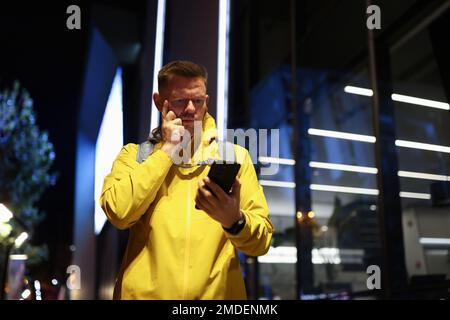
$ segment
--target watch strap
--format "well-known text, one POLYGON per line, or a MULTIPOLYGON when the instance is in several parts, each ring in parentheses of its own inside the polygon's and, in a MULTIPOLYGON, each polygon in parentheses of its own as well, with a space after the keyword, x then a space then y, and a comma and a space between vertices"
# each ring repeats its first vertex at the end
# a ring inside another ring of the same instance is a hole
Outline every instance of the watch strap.
POLYGON ((241 211, 241 218, 237 221, 229 228, 227 228, 223 227, 224 230, 233 235, 237 235, 244 227, 246 223, 245 213, 244 215, 241 211))

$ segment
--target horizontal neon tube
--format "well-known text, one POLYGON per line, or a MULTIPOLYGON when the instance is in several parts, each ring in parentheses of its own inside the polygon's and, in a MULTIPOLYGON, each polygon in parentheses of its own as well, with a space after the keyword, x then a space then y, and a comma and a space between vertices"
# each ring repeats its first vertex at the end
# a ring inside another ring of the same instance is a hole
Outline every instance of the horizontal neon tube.
POLYGON ((297 262, 297 251, 296 247, 292 246, 280 246, 276 247, 270 246, 267 254, 263 256, 258 257, 258 263, 290 263, 292 264, 297 262))
POLYGON ((450 238, 435 238, 423 237, 419 239, 419 243, 422 244, 441 245, 450 245, 450 238))
POLYGON ((357 134, 349 133, 338 131, 324 130, 312 128, 308 129, 308 134, 312 135, 328 137, 350 140, 366 142, 371 143, 375 143, 376 139, 374 136, 363 135, 357 134))
MULTIPOLYGON (((379 194, 379 190, 377 189, 357 188, 351 187, 336 186, 332 185, 327 185, 311 184, 310 187, 311 190, 320 191, 336 192, 356 194, 377 195, 379 194)), ((432 198, 430 194, 421 193, 405 192, 401 191, 399 195, 403 198, 423 199, 428 200, 432 198)))
MULTIPOLYGON (((393 93, 390 98, 394 101, 423 106, 428 107, 445 110, 450 110, 450 105, 447 103, 434 100, 427 99, 421 98, 405 95, 393 93)), ((373 90, 365 88, 352 86, 345 86, 344 89, 345 92, 348 93, 365 96, 373 96, 373 90)))
POLYGON ((402 177, 420 179, 432 180, 441 181, 450 181, 450 177, 444 175, 440 175, 417 172, 403 171, 398 171, 398 176, 402 177))
POLYGON ((258 157, 258 159, 260 162, 267 163, 271 163, 287 165, 295 165, 295 160, 291 159, 283 158, 267 157, 262 156, 258 157))
POLYGON ((28 259, 27 255, 23 254, 13 254, 8 257, 12 260, 26 260, 28 259))
POLYGON ((401 191, 399 195, 401 196, 399 197, 405 198, 422 199, 427 200, 431 199, 431 195, 429 194, 423 193, 407 192, 401 191))
MULTIPOLYGON (((355 134, 338 131, 324 130, 320 129, 310 128, 308 130, 308 134, 318 136, 328 137, 342 139, 374 143, 376 142, 376 138, 373 136, 355 134)), ((412 148, 415 149, 433 151, 439 152, 450 153, 450 147, 446 146, 437 145, 404 140, 396 140, 394 144, 398 147, 412 148)))
POLYGON ((297 185, 293 182, 288 182, 269 180, 259 180, 260 184, 263 186, 279 187, 290 188, 295 188, 296 186, 297 185))
MULTIPOLYGON (((325 162, 319 162, 312 161, 308 164, 312 168, 328 169, 333 170, 346 171, 364 173, 375 174, 379 173, 378 172, 377 168, 372 167, 358 166, 338 164, 325 162)), ((419 172, 405 171, 398 171, 398 176, 408 178, 424 179, 428 180, 445 181, 450 181, 450 176, 441 175, 424 173, 419 172)))
POLYGON ((359 95, 368 96, 373 96, 373 90, 359 87, 351 86, 346 86, 344 89, 345 92, 359 95))
POLYGON ((424 150, 442 152, 446 153, 450 153, 450 147, 437 145, 422 143, 410 141, 402 140, 396 140, 395 143, 396 146, 401 147, 417 149, 424 150))
POLYGON ((450 110, 450 105, 447 103, 426 99, 409 96, 406 95, 396 94, 395 93, 391 95, 392 100, 394 101, 412 104, 419 105, 427 107, 435 108, 445 110, 450 110))
POLYGON ((343 193, 361 194, 372 195, 378 195, 380 190, 374 189, 363 188, 347 187, 331 185, 311 184, 310 187, 311 190, 320 191, 340 192, 343 193))
POLYGON ((377 174, 378 172, 377 168, 371 167, 359 166, 347 165, 331 163, 321 162, 317 162, 311 161, 309 164, 310 167, 315 168, 346 171, 355 172, 374 174, 377 174))

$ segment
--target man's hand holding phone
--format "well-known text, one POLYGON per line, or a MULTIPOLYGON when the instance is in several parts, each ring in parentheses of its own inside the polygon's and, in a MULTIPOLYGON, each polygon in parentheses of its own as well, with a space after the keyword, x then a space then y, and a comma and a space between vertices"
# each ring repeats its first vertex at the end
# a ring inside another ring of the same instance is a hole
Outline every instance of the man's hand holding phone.
POLYGON ((208 176, 199 181, 199 187, 195 201, 198 208, 204 211, 212 218, 220 223, 224 228, 230 228, 237 221, 241 219, 240 204, 240 191, 241 185, 238 178, 236 177, 231 189, 231 193, 227 194, 221 187, 212 181, 208 176))

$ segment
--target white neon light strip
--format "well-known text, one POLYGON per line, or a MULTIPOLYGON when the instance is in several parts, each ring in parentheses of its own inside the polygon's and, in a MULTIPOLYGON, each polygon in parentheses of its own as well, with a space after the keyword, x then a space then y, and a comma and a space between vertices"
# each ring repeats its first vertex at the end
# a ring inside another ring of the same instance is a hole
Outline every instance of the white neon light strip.
POLYGON ((435 108, 445 110, 450 110, 450 105, 447 103, 426 99, 409 96, 406 95, 396 94, 395 93, 391 95, 392 100, 394 101, 412 104, 419 105, 427 107, 435 108))
POLYGON ((7 222, 13 217, 13 213, 4 205, 1 202, 0 205, 0 223, 7 222))
MULTIPOLYGON (((355 172, 373 174, 378 174, 378 169, 374 167, 359 166, 339 164, 326 162, 321 162, 312 161, 308 164, 312 168, 326 169, 333 170, 355 172)), ((406 171, 398 171, 398 176, 408 178, 423 179, 427 180, 446 181, 450 181, 450 176, 441 175, 418 172, 406 171)), ((286 158, 266 157, 262 156, 257 159, 263 163, 272 163, 286 165, 295 165, 295 160, 286 158)))
POLYGON ((229 71, 228 73, 229 53, 229 20, 230 0, 220 0, 219 3, 218 50, 217 83, 217 129, 218 139, 222 142, 225 135, 225 131, 227 127, 228 105, 228 79, 229 71))
POLYGON ((22 232, 15 240, 15 247, 18 248, 27 240, 29 236, 27 232, 22 232))
MULTIPOLYGON (((359 188, 329 185, 311 184, 310 187, 311 190, 319 191, 336 192, 355 194, 378 195, 380 190, 376 189, 359 188)), ((430 194, 422 193, 405 192, 401 191, 399 195, 403 198, 423 199, 426 200, 432 199, 430 194)))
MULTIPOLYGON (((309 189, 316 191, 336 192, 354 194, 376 195, 380 194, 378 189, 361 188, 340 186, 333 185, 311 184, 309 189)), ((288 182, 269 180, 259 180, 260 184, 263 186, 277 187, 288 188, 295 188, 296 186, 295 182, 288 182)), ((403 198, 409 198, 416 199, 427 200, 431 199, 431 195, 426 193, 422 193, 408 192, 401 191, 399 196, 403 198)), ((416 174, 420 175, 422 173, 409 172, 412 174, 416 174)), ((377 168, 363 167, 361 168, 375 169, 377 168)), ((376 174, 375 172, 363 172, 366 173, 371 173, 376 174)), ((403 171, 399 171, 399 174, 403 171)), ((344 170, 342 169, 336 169, 339 170, 344 170)))
POLYGON ((424 150, 442 152, 446 153, 450 153, 450 147, 446 146, 437 145, 422 143, 412 141, 400 140, 396 140, 395 143, 396 146, 401 147, 417 149, 424 150))
MULTIPOLYGON (((166 0, 158 0, 157 14, 156 29, 155 42, 155 46, 153 72, 153 90, 155 93, 158 89, 158 81, 157 79, 158 73, 162 66, 163 61, 164 41, 165 18, 166 0)), ((156 107, 152 105, 151 108, 151 113, 150 130, 159 126, 159 112, 156 107)))
POLYGON ((297 251, 296 247, 290 246, 280 246, 276 247, 270 246, 270 247, 266 255, 258 257, 258 263, 286 263, 293 264, 297 262, 297 251))
MULTIPOLYGON (((311 250, 311 262, 314 264, 339 264, 343 262, 348 263, 361 263, 364 252, 363 250, 347 249, 341 249, 330 247, 324 247, 320 248, 315 248, 311 250)), ((258 263, 280 263, 293 264, 297 262, 297 248, 293 246, 280 246, 276 247, 270 246, 267 254, 263 256, 258 257, 258 263)))
POLYGON ((450 238, 435 238, 423 237, 418 239, 420 244, 431 245, 450 245, 450 238))
POLYGON ((324 169, 337 170, 355 172, 374 174, 377 174, 378 172, 377 168, 371 167, 359 166, 347 165, 331 163, 323 162, 317 162, 311 161, 308 165, 312 168, 317 168, 324 169))
POLYGON ((425 254, 428 255, 443 256, 447 256, 449 254, 449 250, 447 249, 441 249, 443 250, 437 249, 432 249, 430 250, 426 250, 425 254))
POLYGON ((12 260, 26 260, 28 259, 27 255, 23 254, 13 254, 8 257, 12 260))
POLYGON ((401 191, 400 193, 400 197, 405 198, 422 199, 427 200, 431 199, 431 195, 429 194, 423 193, 407 192, 401 191))
POLYGON ((297 258, 293 256, 280 257, 276 256, 259 256, 258 258, 258 262, 261 263, 279 263, 290 264, 294 264, 297 262, 297 258))
POLYGON ((311 128, 309 129, 308 130, 308 134, 312 135, 328 137, 350 140, 366 142, 371 143, 375 143, 376 139, 374 136, 355 134, 338 131, 324 130, 312 128, 311 128))
MULTIPOLYGON (((372 167, 358 166, 338 164, 325 162, 318 162, 312 161, 308 164, 311 168, 315 168, 335 170, 355 172, 374 174, 377 174, 378 172, 377 168, 372 167)), ((424 179, 428 180, 445 181, 450 181, 450 176, 441 175, 424 173, 419 172, 405 171, 398 171, 398 176, 408 178, 424 179)), ((270 162, 268 161, 261 161, 264 162, 270 162)), ((264 157, 260 157, 260 160, 264 157)), ((285 160, 290 160, 289 158, 285 160)))
POLYGON ((113 162, 123 145, 123 126, 122 85, 122 70, 118 68, 113 82, 98 135, 95 148, 95 171, 94 194, 94 225, 95 235, 100 233, 107 219, 105 214, 100 206, 99 200, 103 186, 104 178, 109 174, 113 162))
MULTIPOLYGON (((374 136, 362 135, 349 133, 338 131, 324 130, 320 129, 310 128, 308 130, 308 134, 318 136, 328 137, 342 139, 360 141, 364 142, 375 143, 376 139, 374 136)), ((424 150, 442 152, 446 153, 450 153, 450 147, 446 146, 437 145, 417 142, 404 140, 395 140, 395 146, 402 147, 424 150)))
POLYGON ((450 181, 450 176, 431 174, 418 172, 402 171, 398 171, 398 176, 402 177, 420 179, 432 180, 441 181, 450 181))
POLYGON ((295 188, 296 184, 293 182, 288 182, 269 180, 259 180, 260 185, 263 186, 279 187, 290 188, 295 188))
POLYGON ((310 187, 311 190, 320 191, 339 192, 344 193, 359 194, 374 195, 378 195, 380 190, 376 189, 360 188, 351 187, 347 187, 331 185, 311 184, 310 187))
POLYGON ((270 163, 286 165, 295 165, 295 160, 291 159, 284 158, 280 158, 270 157, 269 157, 262 156, 258 157, 258 160, 263 163, 270 163))
POLYGON ((369 96, 373 96, 373 90, 364 88, 357 87, 351 86, 346 86, 344 89, 345 92, 358 95, 369 96))
MULTIPOLYGON (((393 93, 390 98, 394 101, 412 104, 417 105, 434 108, 445 110, 450 110, 450 106, 448 103, 427 99, 420 98, 411 96, 393 93)), ((347 86, 343 88, 345 92, 358 95, 369 96, 373 96, 373 90, 365 88, 358 87, 352 86, 347 86)))
POLYGON ((27 299, 31 294, 31 291, 29 289, 25 289, 22 293, 21 296, 23 299, 27 299))

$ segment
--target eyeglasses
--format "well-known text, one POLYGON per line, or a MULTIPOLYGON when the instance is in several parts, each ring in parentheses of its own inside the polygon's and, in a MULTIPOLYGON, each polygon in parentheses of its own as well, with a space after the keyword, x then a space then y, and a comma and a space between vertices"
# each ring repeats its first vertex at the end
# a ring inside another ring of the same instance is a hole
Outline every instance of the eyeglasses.
POLYGON ((186 108, 188 105, 191 100, 195 108, 199 108, 203 106, 205 102, 206 98, 193 98, 191 99, 175 99, 170 101, 170 104, 175 108, 186 108))

